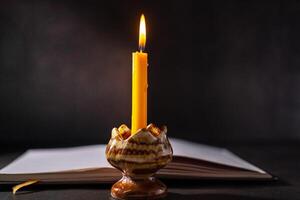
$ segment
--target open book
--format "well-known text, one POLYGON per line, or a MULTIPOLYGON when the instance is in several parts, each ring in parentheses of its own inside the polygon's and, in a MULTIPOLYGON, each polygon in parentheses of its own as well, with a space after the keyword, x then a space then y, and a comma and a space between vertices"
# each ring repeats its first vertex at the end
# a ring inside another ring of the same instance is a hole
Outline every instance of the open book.
MULTIPOLYGON (((37 149, 29 150, 4 168, 0 170, 0 183, 17 183, 33 179, 40 180, 40 183, 110 183, 120 179, 121 175, 120 171, 112 168, 105 158, 105 145, 92 145, 88 146, 66 148, 46 149, 37 149)), ((225 149, 199 144, 177 139, 170 139, 173 148, 174 154, 172 162, 158 172, 157 176, 162 178, 187 179, 208 179, 231 180, 267 180, 272 179, 272 176, 261 169, 243 160, 229 151, 225 149)))

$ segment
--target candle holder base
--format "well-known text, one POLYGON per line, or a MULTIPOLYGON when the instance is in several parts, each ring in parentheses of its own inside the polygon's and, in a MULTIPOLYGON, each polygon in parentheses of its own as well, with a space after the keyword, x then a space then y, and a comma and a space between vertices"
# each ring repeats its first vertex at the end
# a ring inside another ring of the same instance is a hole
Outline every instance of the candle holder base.
POLYGON ((130 199, 157 199, 165 197, 167 193, 167 189, 166 185, 154 177, 148 177, 136 179, 128 176, 124 175, 121 180, 120 180, 113 185, 111 189, 111 196, 115 199, 119 200, 130 199))
POLYGON ((141 129, 135 134, 130 134, 130 129, 125 125, 120 126, 119 129, 113 128, 111 138, 106 148, 106 158, 110 164, 121 171, 123 175, 122 179, 114 184, 111 189, 111 196, 116 199, 155 199, 163 197, 167 192, 167 187, 161 182, 153 176, 157 171, 167 165, 172 159, 173 151, 166 134, 167 130, 166 126, 159 128, 152 124, 147 126, 147 128, 141 129))

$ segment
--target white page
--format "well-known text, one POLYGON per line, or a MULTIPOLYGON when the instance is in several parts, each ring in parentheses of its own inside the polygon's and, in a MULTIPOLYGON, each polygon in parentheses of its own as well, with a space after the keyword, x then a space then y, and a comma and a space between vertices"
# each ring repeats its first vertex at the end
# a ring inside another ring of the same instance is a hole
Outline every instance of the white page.
POLYGON ((107 167, 112 167, 107 161, 105 155, 105 145, 89 145, 91 146, 75 147, 66 148, 44 149, 37 149, 29 150, 7 166, 0 170, 0 173, 5 174, 18 174, 41 173, 59 172, 63 171, 76 170, 92 168, 107 167))
POLYGON ((173 151, 174 155, 182 156, 186 157, 195 158, 202 160, 209 161, 215 163, 217 163, 240 168, 258 172, 261 173, 265 173, 264 171, 253 165, 243 160, 226 149, 210 146, 191 142, 179 139, 174 138, 169 140, 173 148, 173 151))
MULTIPOLYGON (((79 147, 49 149, 37 149, 29 150, 7 166, 0 170, 0 174, 19 174, 42 173, 59 172, 73 170, 79 170, 93 168, 111 167, 107 161, 105 155, 105 145, 94 145, 79 147)), ((225 149, 190 142, 178 139, 170 139, 173 149, 175 155, 184 156, 227 165, 241 168, 262 173, 266 173, 260 169, 241 159, 225 149)))

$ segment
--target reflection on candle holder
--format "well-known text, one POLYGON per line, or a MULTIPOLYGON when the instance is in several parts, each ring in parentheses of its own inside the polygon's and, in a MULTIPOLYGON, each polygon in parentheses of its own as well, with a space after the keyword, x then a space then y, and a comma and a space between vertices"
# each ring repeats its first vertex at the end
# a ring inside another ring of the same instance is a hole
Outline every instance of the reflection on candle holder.
POLYGON ((123 173, 122 179, 117 182, 112 186, 111 193, 112 197, 117 199, 148 198, 158 198, 162 197, 166 194, 167 188, 165 185, 153 176, 157 171, 167 165, 172 159, 173 151, 166 135, 167 130, 166 125, 160 129, 152 124, 150 124, 144 129, 140 129, 136 134, 132 134, 128 137, 128 131, 131 131, 123 125, 118 129, 113 128, 111 138, 106 149, 106 156, 109 163, 123 173))

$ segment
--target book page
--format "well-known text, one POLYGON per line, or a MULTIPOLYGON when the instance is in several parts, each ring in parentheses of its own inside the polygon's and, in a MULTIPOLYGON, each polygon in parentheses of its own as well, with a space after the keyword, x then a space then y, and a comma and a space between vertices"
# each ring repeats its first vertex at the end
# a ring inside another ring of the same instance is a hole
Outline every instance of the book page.
MULTIPOLYGON (((105 155, 105 149, 106 145, 102 144, 103 145, 94 145, 78 147, 47 149, 37 149, 29 150, 7 166, 0 170, 0 174, 20 174, 43 173, 51 173, 68 171, 73 170, 80 170, 96 168, 112 167, 107 161, 105 155)), ((265 173, 265 172, 247 162, 225 149, 210 146, 186 141, 178 139, 170 139, 173 149, 175 155, 198 159, 215 163, 237 167, 261 173, 265 173)))
POLYGON ((210 146, 202 144, 195 143, 179 139, 170 139, 170 142, 173 148, 173 151, 174 155, 175 155, 203 160, 221 164, 240 168, 261 173, 265 173, 264 171, 240 158, 231 152, 226 149, 210 146))
POLYGON ((107 161, 105 155, 105 149, 106 145, 89 145, 91 146, 75 147, 66 148, 44 149, 37 149, 29 150, 7 166, 0 170, 0 173, 5 174, 18 174, 41 173, 62 172, 64 171, 77 170, 93 168, 112 167, 107 161))

